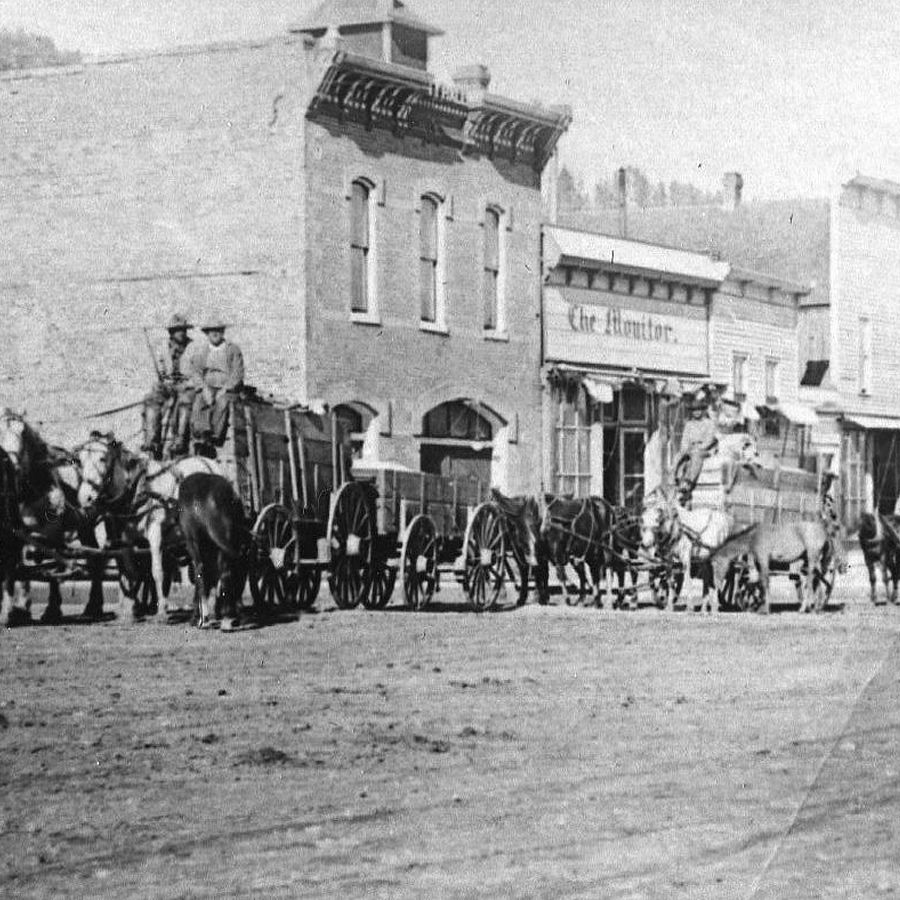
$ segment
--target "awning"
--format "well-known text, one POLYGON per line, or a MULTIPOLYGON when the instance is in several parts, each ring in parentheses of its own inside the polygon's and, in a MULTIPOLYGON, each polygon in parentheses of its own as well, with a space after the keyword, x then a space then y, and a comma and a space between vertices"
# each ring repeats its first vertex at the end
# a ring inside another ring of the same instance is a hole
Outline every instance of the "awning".
MULTIPOLYGON (((812 426, 818 423, 819 419, 814 409, 802 403, 785 401, 778 404, 778 411, 790 421, 795 424, 806 426, 812 426)), ((900 427, 899 421, 897 427, 900 427)))
POLYGON ((843 420, 846 425, 853 426, 867 430, 889 430, 896 431, 900 430, 900 419, 890 417, 853 414, 845 415, 843 420))
POLYGON ((586 376, 583 380, 584 387, 591 398, 594 402, 608 404, 613 402, 613 387, 610 383, 594 379, 586 376))

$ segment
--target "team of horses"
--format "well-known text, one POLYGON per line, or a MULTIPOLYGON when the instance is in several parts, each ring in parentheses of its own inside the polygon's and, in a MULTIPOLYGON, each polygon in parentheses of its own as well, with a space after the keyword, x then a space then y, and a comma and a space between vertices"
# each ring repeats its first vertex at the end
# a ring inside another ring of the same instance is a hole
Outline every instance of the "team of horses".
POLYGON ((41 621, 52 624, 62 620, 59 579, 72 574, 81 562, 87 569, 91 585, 84 617, 95 621, 103 616, 103 580, 106 558, 116 555, 123 594, 132 601, 135 619, 153 615, 168 621, 167 599, 179 563, 190 562, 195 584, 195 620, 203 626, 220 617, 223 630, 230 630, 241 618, 240 598, 254 546, 239 498, 215 461, 195 456, 164 464, 129 450, 111 435, 95 432, 71 452, 50 446, 20 412, 0 408, 0 578, 3 594, 3 616, 9 625, 30 621, 30 583, 16 580, 25 546, 32 547, 41 563, 40 573, 49 583, 48 602, 41 621), (184 547, 186 558, 167 558, 184 547))
MULTIPOLYGON (((56 622, 62 618, 59 579, 71 574, 74 556, 80 557, 92 581, 85 616, 95 620, 103 615, 103 579, 106 560, 115 555, 123 594, 131 600, 134 617, 168 619, 168 597, 174 576, 189 562, 195 585, 195 621, 204 626, 218 618, 225 631, 241 620, 241 599, 255 547, 240 499, 216 461, 194 456, 164 464, 128 449, 111 435, 95 432, 71 452, 49 446, 20 413, 0 408, 0 584, 8 623, 29 620, 29 585, 16 580, 24 546, 36 547, 50 591, 43 621, 56 622)), ((492 498, 506 524, 509 548, 521 573, 519 603, 525 603, 532 582, 542 604, 550 600, 549 571, 554 569, 568 603, 584 603, 591 590, 595 605, 637 608, 639 575, 645 572, 654 604, 671 610, 681 601, 686 583, 695 576, 702 580, 701 610, 717 611, 722 600, 738 590, 768 612, 770 575, 774 569, 790 569, 803 609, 821 609, 829 594, 835 568, 845 565, 838 517, 824 510, 819 520, 775 525, 763 524, 737 531, 725 510, 688 507, 692 484, 679 480, 670 488, 657 488, 632 507, 617 507, 598 497, 576 498, 548 495, 512 498, 495 491, 492 498), (567 572, 574 571, 578 583, 571 583, 567 572)), ((873 516, 861 523, 860 536, 867 562, 881 558, 884 582, 895 602, 900 571, 900 533, 873 516)), ((718 448, 726 492, 744 469, 754 474, 759 462, 755 444, 748 435, 723 437, 718 448)), ((689 593, 684 599, 688 610, 695 607, 689 593)))

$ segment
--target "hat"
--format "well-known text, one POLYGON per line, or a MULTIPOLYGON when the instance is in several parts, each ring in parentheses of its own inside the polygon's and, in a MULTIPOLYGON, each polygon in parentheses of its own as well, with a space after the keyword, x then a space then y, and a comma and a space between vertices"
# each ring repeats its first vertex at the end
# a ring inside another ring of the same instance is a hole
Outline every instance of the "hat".
POLYGON ((206 319, 204 323, 201 327, 202 332, 206 332, 214 330, 219 330, 224 331, 227 326, 221 316, 213 315, 206 319))
POLYGON ((170 331, 182 329, 190 329, 194 327, 188 320, 186 316, 180 313, 175 313, 170 319, 167 328, 170 331))

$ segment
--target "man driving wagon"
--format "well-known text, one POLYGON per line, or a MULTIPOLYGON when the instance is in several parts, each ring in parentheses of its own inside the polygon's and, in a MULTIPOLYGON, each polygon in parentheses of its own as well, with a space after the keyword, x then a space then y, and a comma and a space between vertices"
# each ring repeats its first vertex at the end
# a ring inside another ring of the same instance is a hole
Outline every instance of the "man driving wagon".
POLYGON ((154 358, 158 381, 144 399, 143 418, 144 439, 142 449, 157 459, 165 458, 170 459, 185 455, 188 451, 190 417, 196 389, 191 378, 189 346, 192 342, 187 332, 194 327, 185 315, 177 313, 172 316, 167 327, 169 337, 167 353, 158 360, 154 358))

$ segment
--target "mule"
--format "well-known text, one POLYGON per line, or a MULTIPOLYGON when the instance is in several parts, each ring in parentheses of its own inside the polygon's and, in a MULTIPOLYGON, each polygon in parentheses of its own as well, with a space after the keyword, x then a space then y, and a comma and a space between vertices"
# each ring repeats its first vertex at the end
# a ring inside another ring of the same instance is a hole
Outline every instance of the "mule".
POLYGON ((606 588, 606 595, 610 596, 613 591, 611 576, 615 576, 618 584, 615 597, 612 601, 612 608, 624 608, 627 600, 629 609, 637 609, 637 588, 639 565, 645 562, 641 546, 641 514, 628 506, 614 506, 602 498, 595 498, 594 502, 605 508, 605 516, 608 523, 605 551, 605 564, 603 572, 606 588), (631 586, 625 589, 626 575, 630 576, 631 586))
POLYGON ((822 611, 830 593, 831 585, 827 579, 832 568, 842 571, 846 570, 841 537, 821 518, 814 521, 801 521, 777 525, 760 525, 749 540, 749 556, 756 569, 761 602, 764 612, 770 613, 769 580, 773 565, 790 566, 796 564, 800 566, 800 578, 796 581, 801 612, 822 611))
MULTIPOLYGON (((644 549, 668 565, 670 575, 665 584, 665 607, 671 612, 681 595, 685 580, 690 580, 695 570, 700 574, 703 587, 700 610, 718 613, 720 596, 724 585, 723 578, 709 565, 713 554, 729 537, 734 521, 728 513, 718 509, 686 509, 673 497, 658 493, 651 503, 645 506, 641 521, 641 542, 644 549)), ((694 611, 695 607, 693 600, 686 596, 687 611, 694 611)), ((654 599, 659 606, 659 598, 655 595, 654 599)))
POLYGON ((540 533, 541 523, 541 512, 537 500, 531 497, 507 497, 495 488, 491 488, 491 496, 504 521, 511 551, 519 571, 521 580, 517 605, 522 606, 527 602, 529 578, 533 577, 540 605, 545 605, 549 600, 549 554, 547 546, 540 533))
POLYGON ((876 566, 880 566, 886 599, 895 605, 898 601, 898 582, 900 582, 900 541, 898 541, 898 529, 900 529, 900 516, 877 513, 863 513, 860 517, 858 535, 870 583, 870 599, 873 604, 877 604, 876 577, 876 566))
POLYGON ((195 473, 224 475, 221 464, 204 457, 189 457, 172 462, 164 463, 127 451, 109 434, 94 433, 91 440, 81 447, 79 458, 84 475, 78 501, 87 508, 103 512, 112 524, 112 532, 124 542, 122 557, 125 573, 135 584, 148 583, 149 589, 146 595, 132 597, 134 618, 142 618, 155 609, 158 621, 167 622, 171 564, 167 566, 167 551, 176 542, 172 534, 177 526, 178 491, 182 480, 195 473), (149 572, 138 554, 130 552, 131 547, 149 550, 149 572))
MULTIPOLYGON (((78 504, 77 496, 80 483, 80 472, 76 463, 66 451, 50 447, 26 420, 23 413, 4 408, 0 412, 0 448, 7 454, 16 470, 19 513, 23 530, 38 547, 56 557, 61 569, 67 568, 63 553, 75 537, 89 551, 97 549, 94 521, 83 513, 78 504)), ((83 616, 97 621, 103 615, 103 561, 97 553, 87 555, 87 566, 90 577, 90 594, 83 616)), ((61 598, 58 579, 52 572, 48 577, 49 591, 47 606, 41 622, 56 623, 62 621, 61 598)), ((30 586, 26 583, 24 589, 27 598, 30 586)))
POLYGON ((207 627, 221 616, 221 631, 230 631, 241 623, 242 609, 241 599, 254 543, 246 521, 242 503, 229 481, 222 476, 205 473, 194 473, 183 480, 178 490, 179 523, 193 567, 195 583, 194 616, 200 627, 207 627))
POLYGON ((602 605, 599 589, 601 574, 605 564, 604 546, 610 526, 609 507, 591 498, 573 499, 544 495, 540 531, 540 539, 563 587, 567 603, 583 602, 587 591, 587 572, 589 572, 595 588, 595 603, 602 605), (566 574, 566 565, 570 565, 575 569, 579 582, 576 596, 566 574))

